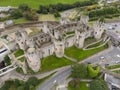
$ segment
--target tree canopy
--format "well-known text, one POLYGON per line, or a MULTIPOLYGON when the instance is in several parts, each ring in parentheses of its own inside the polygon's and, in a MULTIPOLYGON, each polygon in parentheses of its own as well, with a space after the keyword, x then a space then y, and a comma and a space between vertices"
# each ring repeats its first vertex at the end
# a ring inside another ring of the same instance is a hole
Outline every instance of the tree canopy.
POLYGON ((83 64, 74 64, 76 65, 72 66, 72 77, 77 78, 86 78, 87 76, 88 75, 86 66, 83 64))
POLYGON ((93 81, 90 83, 90 90, 109 90, 107 85, 105 81, 102 79, 98 79, 93 81))

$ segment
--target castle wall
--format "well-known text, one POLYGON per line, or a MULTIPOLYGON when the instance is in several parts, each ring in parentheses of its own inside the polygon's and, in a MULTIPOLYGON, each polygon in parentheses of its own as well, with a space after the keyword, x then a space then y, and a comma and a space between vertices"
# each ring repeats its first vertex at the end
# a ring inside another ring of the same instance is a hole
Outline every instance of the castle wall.
POLYGON ((67 38, 65 42, 65 48, 67 48, 73 46, 75 42, 73 41, 75 41, 75 37, 73 36, 74 37, 67 38))
POLYGON ((53 55, 54 51, 55 51, 54 46, 54 44, 50 44, 45 46, 44 46, 40 48, 40 58, 43 58, 48 56, 53 55))

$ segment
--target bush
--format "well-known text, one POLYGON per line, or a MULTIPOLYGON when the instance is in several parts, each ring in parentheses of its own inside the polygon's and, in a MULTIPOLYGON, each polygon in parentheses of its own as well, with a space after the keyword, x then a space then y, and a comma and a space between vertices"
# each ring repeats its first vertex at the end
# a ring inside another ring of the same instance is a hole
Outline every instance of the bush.
POLYGON ((1 89, 0 87, 0 90, 9 90, 10 87, 13 82, 11 81, 5 81, 5 83, 2 87, 1 89))
POLYGON ((54 15, 56 17, 60 17, 61 15, 60 16, 59 12, 55 12, 54 15))
POLYGON ((23 11, 29 11, 30 9, 30 7, 26 4, 21 4, 21 6, 20 4, 18 8, 23 11))
POLYGON ((34 77, 30 77, 27 82, 30 87, 30 85, 37 86, 35 85, 39 84, 39 82, 38 78, 34 77))
POLYGON ((16 9, 11 12, 11 16, 13 19, 17 19, 22 17, 23 15, 21 11, 18 9, 16 9))
POLYGON ((94 69, 91 64, 88 64, 88 67, 87 67, 89 75, 91 78, 97 77, 100 71, 100 69, 101 68, 97 67, 94 69))

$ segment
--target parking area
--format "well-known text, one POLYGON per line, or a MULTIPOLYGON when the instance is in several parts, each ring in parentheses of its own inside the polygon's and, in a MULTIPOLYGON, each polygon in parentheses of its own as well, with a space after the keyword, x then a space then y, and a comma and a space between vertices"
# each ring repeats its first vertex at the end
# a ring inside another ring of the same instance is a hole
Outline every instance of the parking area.
POLYGON ((120 64, 120 48, 118 47, 113 47, 113 49, 111 51, 103 53, 96 57, 89 60, 89 62, 87 61, 86 63, 93 63, 98 64, 102 66, 110 65, 119 64, 120 64))

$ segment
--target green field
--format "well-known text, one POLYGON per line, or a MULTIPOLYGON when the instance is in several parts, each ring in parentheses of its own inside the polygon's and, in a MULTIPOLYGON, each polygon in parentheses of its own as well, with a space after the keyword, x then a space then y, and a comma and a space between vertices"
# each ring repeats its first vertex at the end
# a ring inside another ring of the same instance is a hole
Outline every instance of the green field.
POLYGON ((49 56, 47 57, 42 59, 42 63, 41 72, 52 70, 58 68, 69 65, 73 64, 75 63, 71 61, 63 57, 64 58, 58 58, 54 55, 49 56))
POLYGON ((15 25, 16 24, 25 23, 31 22, 29 21, 24 18, 22 18, 14 20, 15 25))
POLYGON ((18 6, 23 3, 28 4, 30 7, 35 8, 37 9, 39 6, 40 5, 44 5, 55 4, 60 3, 71 4, 78 1, 88 1, 86 0, 0 0, 0 6, 16 6, 14 7, 18 6))
POLYGON ((48 15, 44 14, 40 14, 39 17, 39 21, 56 21, 56 19, 53 14, 46 14, 48 15))
POLYGON ((18 56, 24 55, 24 51, 21 49, 18 50, 14 53, 15 57, 20 57, 18 56))
POLYGON ((105 46, 102 46, 98 48, 90 50, 87 50, 79 49, 74 46, 71 47, 66 49, 65 52, 66 55, 70 57, 74 58, 80 61, 93 55, 107 48, 108 48, 106 44, 105 46))

